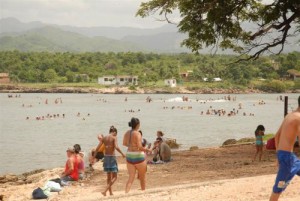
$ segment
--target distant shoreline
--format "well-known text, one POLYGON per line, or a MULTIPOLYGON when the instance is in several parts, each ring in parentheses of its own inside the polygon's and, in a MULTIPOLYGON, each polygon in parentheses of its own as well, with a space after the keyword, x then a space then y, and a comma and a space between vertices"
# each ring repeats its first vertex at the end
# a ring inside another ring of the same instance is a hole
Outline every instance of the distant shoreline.
MULTIPOLYGON (((232 88, 228 89, 214 88, 206 88, 196 89, 192 90, 182 86, 174 88, 164 87, 137 87, 133 89, 129 87, 120 86, 102 87, 98 87, 66 86, 49 86, 35 87, 34 84, 30 86, 25 86, 21 84, 0 84, 0 93, 83 93, 106 94, 246 94, 269 93, 275 93, 273 92, 267 92, 256 89, 248 89, 250 88, 242 89, 232 88)), ((299 93, 300 90, 295 90, 293 91, 287 91, 284 93, 299 93)))

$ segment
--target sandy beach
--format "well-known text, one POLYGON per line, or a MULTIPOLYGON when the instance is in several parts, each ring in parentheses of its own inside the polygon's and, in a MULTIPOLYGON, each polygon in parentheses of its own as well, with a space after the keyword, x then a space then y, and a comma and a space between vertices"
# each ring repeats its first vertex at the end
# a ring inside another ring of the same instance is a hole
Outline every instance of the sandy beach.
MULTIPOLYGON (((265 151, 263 162, 250 162, 254 152, 254 145, 241 145, 228 147, 200 149, 192 151, 182 151, 174 153, 172 162, 164 164, 154 165, 148 165, 147 180, 147 190, 143 192, 139 190, 139 183, 136 179, 129 194, 124 193, 125 184, 128 177, 124 158, 118 158, 119 166, 118 180, 113 187, 114 196, 103 197, 100 192, 105 186, 106 175, 102 170, 102 163, 98 162, 95 166, 95 171, 87 173, 87 178, 82 181, 74 183, 70 186, 65 187, 60 193, 52 193, 49 200, 56 201, 63 201, 67 200, 78 201, 110 200, 131 201, 144 199, 151 200, 221 200, 267 200, 271 192, 277 169, 275 162, 275 151, 265 151)), ((30 174, 23 179, 23 183, 19 181, 0 183, 0 194, 4 195, 4 201, 25 200, 30 200, 32 190, 37 187, 42 187, 47 180, 52 178, 56 178, 63 168, 57 168, 50 170, 46 170, 39 173, 30 174)), ((284 193, 281 200, 300 200, 299 188, 300 178, 295 178, 284 193)))

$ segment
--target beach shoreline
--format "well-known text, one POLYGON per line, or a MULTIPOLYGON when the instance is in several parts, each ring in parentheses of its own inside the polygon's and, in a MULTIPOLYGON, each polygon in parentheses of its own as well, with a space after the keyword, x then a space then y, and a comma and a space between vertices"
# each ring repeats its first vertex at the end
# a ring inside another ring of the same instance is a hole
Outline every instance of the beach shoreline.
MULTIPOLYGON (((104 198, 100 193, 105 185, 106 175, 102 169, 102 163, 98 162, 95 166, 95 171, 91 172, 87 172, 87 178, 63 189, 59 194, 55 193, 51 195, 50 200, 82 200, 86 201, 99 200, 106 200, 112 198, 116 200, 136 200, 149 197, 158 200, 189 200, 197 198, 196 195, 203 200, 223 200, 237 200, 237 194, 240 200, 266 200, 271 191, 277 169, 275 161, 275 151, 265 151, 263 161, 253 163, 251 160, 255 151, 254 145, 240 145, 225 147, 219 147, 199 149, 191 151, 187 150, 173 153, 173 162, 157 165, 148 165, 147 180, 147 190, 144 192, 139 191, 139 184, 137 180, 133 184, 131 192, 127 195, 124 194, 124 189, 127 178, 126 161, 122 158, 118 157, 119 168, 118 179, 113 188, 116 196, 104 198), (226 190, 228 185, 237 192, 231 194, 226 190), (257 188, 253 187, 258 180, 264 183, 257 184, 257 188), (263 199, 256 199, 261 195, 263 199), (258 188, 262 192, 256 192, 258 188)), ((30 182, 18 183, 18 180, 13 182, 0 183, 0 191, 8 201, 13 200, 29 200, 33 189, 38 187, 42 187, 45 182, 50 179, 56 178, 63 169, 62 167, 34 173, 25 177, 30 182)), ((292 186, 286 195, 289 200, 297 199, 299 195, 295 185, 291 184, 292 186)), ((296 183, 300 181, 296 179, 296 183)))
MULTIPOLYGON (((104 94, 262 94, 275 93, 273 92, 264 91, 257 89, 247 88, 243 89, 237 88, 214 88, 206 87, 193 89, 188 87, 179 86, 174 88, 166 87, 133 87, 133 88, 125 86, 96 87, 64 86, 54 86, 57 84, 53 84, 53 86, 41 87, 34 87, 30 86, 30 87, 17 84, 0 84, 0 93, 81 93, 104 94)), ((293 90, 288 90, 283 93, 300 93, 300 89, 293 90)))
POLYGON ((0 93, 83 93, 106 94, 241 94, 264 93, 268 93, 263 91, 255 89, 248 89, 250 88, 242 89, 232 88, 228 89, 216 88, 210 88, 206 87, 199 89, 190 89, 187 87, 182 87, 182 86, 174 88, 162 87, 136 87, 132 88, 130 87, 122 86, 98 87, 100 88, 94 87, 74 87, 58 86, 36 87, 29 87, 17 84, 0 84, 0 93))

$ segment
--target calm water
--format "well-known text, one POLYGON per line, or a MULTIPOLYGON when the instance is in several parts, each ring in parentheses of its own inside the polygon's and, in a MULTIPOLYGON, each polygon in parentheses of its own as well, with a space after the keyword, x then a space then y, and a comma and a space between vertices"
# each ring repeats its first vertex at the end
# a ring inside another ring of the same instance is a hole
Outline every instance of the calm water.
MULTIPOLYGON (((268 94, 234 95, 237 101, 226 101, 221 99, 226 95, 187 95, 192 102, 179 102, 181 95, 150 95, 153 100, 150 104, 145 102, 147 95, 64 94, 21 94, 21 98, 8 98, 8 94, 0 94, 0 160, 0 175, 6 173, 20 173, 39 168, 50 168, 64 165, 66 158, 65 149, 76 143, 80 144, 83 150, 87 151, 98 144, 97 133, 107 134, 109 128, 112 124, 119 129, 118 139, 120 146, 125 150, 121 143, 124 132, 129 129, 128 122, 132 116, 137 117, 141 120, 141 128, 147 140, 154 141, 157 130, 162 130, 167 137, 176 138, 178 143, 182 144, 182 150, 194 145, 201 147, 217 146, 229 138, 251 137, 257 125, 262 123, 266 128, 266 133, 275 133, 283 117, 283 102, 277 100, 278 94, 268 94), (227 112, 238 108, 238 103, 242 103, 243 109, 239 110, 239 114, 233 117, 208 115, 200 115, 201 111, 205 112, 211 107, 215 109, 225 109, 227 112), (35 120, 35 116, 45 116, 59 113, 60 117, 42 121, 35 120), (215 99, 204 104, 196 101, 196 99, 202 100, 215 99), (54 104, 54 100, 61 97, 62 103, 54 104), (259 100, 263 100, 267 103, 263 105, 257 104, 259 100), (242 116, 243 112, 247 112, 247 116, 242 116), (256 116, 248 116, 252 112, 256 116), (127 112, 132 109, 135 113, 127 112), (80 111, 80 118, 76 115, 80 111), (61 118, 64 113, 66 118, 61 118), (44 103, 48 98, 48 104, 44 103), (128 102, 124 101, 127 96, 128 102), (189 105, 193 109, 188 109, 189 105)), ((296 107, 298 94, 289 94, 289 111, 296 107)))

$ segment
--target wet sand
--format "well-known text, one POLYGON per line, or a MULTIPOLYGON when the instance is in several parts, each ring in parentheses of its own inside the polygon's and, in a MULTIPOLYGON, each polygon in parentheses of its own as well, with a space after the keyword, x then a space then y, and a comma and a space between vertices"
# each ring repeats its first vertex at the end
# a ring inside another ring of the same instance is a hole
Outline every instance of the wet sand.
MULTIPOLYGON (((102 162, 97 163, 94 171, 88 174, 88 178, 80 182, 76 182, 70 186, 66 187, 59 193, 52 193, 50 200, 72 200, 77 201, 109 200, 109 199, 126 201, 133 200, 184 200, 267 200, 271 192, 277 170, 275 162, 275 151, 264 151, 264 158, 262 162, 251 162, 255 150, 254 145, 241 145, 223 148, 212 148, 178 152, 173 155, 173 161, 169 163, 157 165, 148 165, 147 180, 147 190, 143 192, 139 190, 139 183, 136 179, 129 194, 124 193, 125 184, 128 177, 124 158, 118 158, 119 166, 119 170, 118 179, 113 187, 114 196, 103 197, 100 192, 104 189, 106 182, 106 175, 102 170, 102 162)), ((28 176, 33 183, 18 185, 15 182, 0 184, 0 194, 6 195, 4 200, 30 200, 32 189, 43 185, 47 179, 55 178, 62 168, 57 168, 28 176)), ((283 194, 283 200, 300 200, 299 187, 300 179, 296 177, 283 194)))

